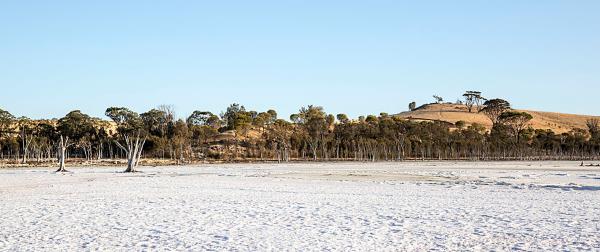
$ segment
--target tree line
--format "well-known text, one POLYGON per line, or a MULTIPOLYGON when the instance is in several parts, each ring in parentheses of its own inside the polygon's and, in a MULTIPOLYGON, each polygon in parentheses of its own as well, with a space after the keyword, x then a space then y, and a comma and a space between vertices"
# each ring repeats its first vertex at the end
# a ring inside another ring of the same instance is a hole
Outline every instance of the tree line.
MULTIPOLYGON (((550 130, 532 129, 528 123, 533 117, 528 113, 512 110, 509 102, 502 99, 483 99, 480 92, 470 91, 465 94, 465 104, 470 112, 482 113, 489 117, 494 126, 490 130, 479 124, 467 125, 463 120, 453 124, 439 121, 415 121, 384 113, 351 119, 345 114, 331 115, 320 106, 308 106, 302 108, 288 120, 280 119, 275 109, 262 112, 247 110, 243 105, 233 104, 218 115, 208 111, 195 111, 185 119, 177 119, 172 106, 162 106, 140 114, 124 107, 111 107, 106 109, 105 114, 110 121, 92 117, 78 110, 73 111, 58 120, 31 120, 25 117, 16 117, 7 111, 0 109, 0 159, 15 162, 58 162, 61 172, 67 159, 88 160, 108 160, 127 159, 127 171, 134 171, 142 158, 169 159, 181 163, 206 160, 238 161, 243 160, 270 161, 285 162, 295 160, 338 161, 460 160, 573 159, 597 159, 600 155, 600 131, 598 119, 587 120, 587 129, 574 129, 567 133, 557 134, 550 130)), ((412 102, 411 109, 417 107, 412 102)))

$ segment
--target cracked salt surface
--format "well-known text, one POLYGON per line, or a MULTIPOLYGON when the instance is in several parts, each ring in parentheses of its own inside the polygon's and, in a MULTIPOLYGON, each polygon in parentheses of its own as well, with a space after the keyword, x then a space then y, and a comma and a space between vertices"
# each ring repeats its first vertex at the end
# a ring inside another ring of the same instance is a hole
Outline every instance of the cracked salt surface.
POLYGON ((600 170, 566 162, 526 162, 480 163, 427 162, 423 163, 367 163, 287 164, 280 165, 256 164, 208 165, 190 167, 142 168, 143 174, 118 174, 122 168, 76 168, 69 174, 55 174, 48 169, 27 170, 15 169, 0 169, 0 251, 108 250, 113 251, 146 250, 354 250, 365 251, 398 250, 600 250, 600 170))

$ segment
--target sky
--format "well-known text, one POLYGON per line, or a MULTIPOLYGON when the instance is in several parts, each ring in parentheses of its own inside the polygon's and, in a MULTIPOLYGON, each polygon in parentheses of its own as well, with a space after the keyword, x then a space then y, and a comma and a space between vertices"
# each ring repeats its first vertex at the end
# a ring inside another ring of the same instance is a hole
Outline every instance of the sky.
POLYGON ((179 118, 184 118, 195 110, 222 112, 231 103, 240 103, 252 110, 263 111, 273 108, 284 118, 309 104, 322 105, 329 114, 345 113, 353 117, 383 112, 396 113, 407 110, 409 102, 430 103, 437 94, 454 103, 466 90, 480 90, 486 98, 506 98, 517 108, 595 115, 600 113, 600 0, 533 1, 513 0, 467 1, 334 0, 212 1, 56 1, 2 0, 0 4, 0 108, 19 116, 34 118, 59 118, 76 109, 96 117, 102 117, 107 106, 124 106, 141 113, 162 104, 174 105, 179 118))

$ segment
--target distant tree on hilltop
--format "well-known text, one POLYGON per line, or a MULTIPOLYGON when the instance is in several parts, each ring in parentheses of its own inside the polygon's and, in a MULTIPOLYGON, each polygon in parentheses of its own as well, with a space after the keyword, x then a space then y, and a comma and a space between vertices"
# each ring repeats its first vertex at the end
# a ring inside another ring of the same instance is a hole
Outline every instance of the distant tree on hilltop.
POLYGON ((414 111, 416 108, 416 102, 412 101, 414 102, 409 103, 409 111, 414 111))
POLYGON ((469 112, 471 113, 472 111, 473 106, 477 106, 477 111, 479 111, 481 104, 481 102, 486 98, 482 97, 482 93, 478 91, 466 91, 463 95, 464 98, 465 96, 465 104, 467 107, 469 112))

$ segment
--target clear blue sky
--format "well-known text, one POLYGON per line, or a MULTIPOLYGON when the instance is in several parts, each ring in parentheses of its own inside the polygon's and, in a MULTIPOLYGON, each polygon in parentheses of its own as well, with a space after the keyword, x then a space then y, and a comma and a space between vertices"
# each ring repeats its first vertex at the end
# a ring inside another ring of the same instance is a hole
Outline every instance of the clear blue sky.
POLYGON ((345 112, 352 116, 404 111, 411 100, 420 103, 430 102, 434 93, 454 102, 465 90, 482 90, 485 96, 506 98, 519 108, 600 115, 600 0, 535 1, 509 0, 479 1, 350 1, 77 1, 6 1, 0 2, 0 107, 15 114, 38 118, 60 117, 75 108, 94 116, 102 116, 107 106, 127 106, 141 113, 160 104, 173 104, 182 118, 194 110, 223 111, 229 103, 238 102, 258 111, 276 108, 284 118, 306 104, 323 105, 329 113, 345 112))

